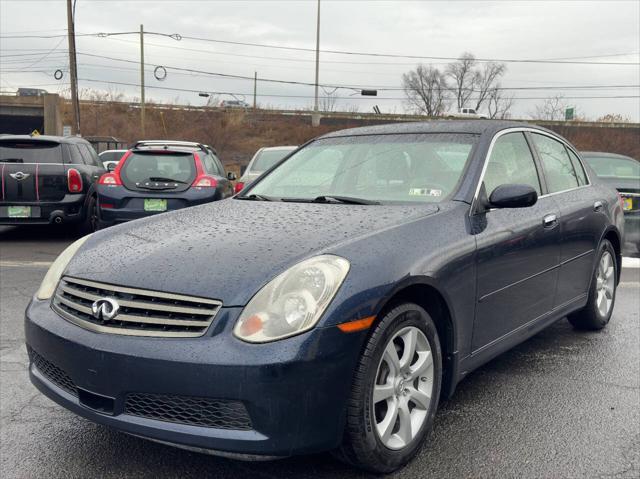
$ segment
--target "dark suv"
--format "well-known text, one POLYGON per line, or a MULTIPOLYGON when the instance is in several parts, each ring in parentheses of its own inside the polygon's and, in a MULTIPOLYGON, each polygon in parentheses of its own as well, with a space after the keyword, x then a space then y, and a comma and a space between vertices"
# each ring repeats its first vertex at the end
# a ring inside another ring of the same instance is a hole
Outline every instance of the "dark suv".
POLYGON ((53 223, 74 223, 84 234, 94 230, 97 222, 95 184, 105 170, 90 142, 78 137, 6 135, 0 138, 0 172, 1 180, 0 225, 44 224, 53 223))
POLYGON ((231 197, 234 193, 232 182, 236 177, 231 171, 227 174, 214 149, 207 145, 197 143, 178 141, 142 141, 135 144, 121 159, 115 169, 100 178, 98 186, 99 224, 100 228, 170 210, 174 210, 231 197))

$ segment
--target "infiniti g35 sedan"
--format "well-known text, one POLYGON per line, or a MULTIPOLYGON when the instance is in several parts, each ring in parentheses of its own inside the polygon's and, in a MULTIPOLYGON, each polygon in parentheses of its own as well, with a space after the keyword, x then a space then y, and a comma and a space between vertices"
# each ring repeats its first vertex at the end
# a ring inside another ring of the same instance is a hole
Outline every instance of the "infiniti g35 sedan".
POLYGON ((275 458, 330 450, 347 463, 372 471, 387 473, 404 465, 417 453, 432 426, 440 398, 452 396, 457 384, 479 366, 565 316, 576 329, 600 330, 607 325, 612 314, 620 271, 623 212, 617 192, 599 181, 569 142, 547 130, 521 123, 486 120, 433 122, 358 128, 331 133, 311 141, 233 198, 109 228, 76 241, 55 260, 27 309, 25 322, 31 381, 46 396, 79 415, 124 432, 192 450, 241 458, 275 458))

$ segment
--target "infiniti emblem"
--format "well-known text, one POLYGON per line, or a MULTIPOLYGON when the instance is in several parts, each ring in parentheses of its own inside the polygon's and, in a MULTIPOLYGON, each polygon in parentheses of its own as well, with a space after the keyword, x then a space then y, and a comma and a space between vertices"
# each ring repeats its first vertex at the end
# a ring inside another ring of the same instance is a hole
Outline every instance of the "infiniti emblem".
POLYGON ((118 303, 114 299, 110 298, 102 298, 95 301, 92 305, 92 312, 94 317, 99 320, 106 321, 113 320, 117 315, 119 311, 120 307, 118 303))
POLYGON ((30 174, 19 171, 18 172, 9 174, 11 177, 18 181, 25 179, 30 176, 30 174))

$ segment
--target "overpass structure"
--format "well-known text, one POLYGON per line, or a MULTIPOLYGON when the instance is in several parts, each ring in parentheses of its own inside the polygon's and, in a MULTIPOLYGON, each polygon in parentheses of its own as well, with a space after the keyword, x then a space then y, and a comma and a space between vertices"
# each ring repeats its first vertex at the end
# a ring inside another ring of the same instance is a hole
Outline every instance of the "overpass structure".
POLYGON ((60 99, 58 94, 46 94, 41 96, 30 96, 0 95, 0 134, 30 134, 35 131, 41 134, 54 135, 62 135, 62 117, 60 109, 60 99))

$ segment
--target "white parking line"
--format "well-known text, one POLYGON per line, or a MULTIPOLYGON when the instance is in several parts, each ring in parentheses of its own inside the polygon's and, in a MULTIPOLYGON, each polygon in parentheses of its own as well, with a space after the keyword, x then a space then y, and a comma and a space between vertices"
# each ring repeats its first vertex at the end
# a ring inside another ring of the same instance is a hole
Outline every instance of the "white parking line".
POLYGON ((42 268, 48 268, 53 262, 39 261, 9 261, 5 260, 0 262, 0 268, 5 267, 21 267, 42 268))
POLYGON ((623 268, 640 268, 640 258, 623 257, 622 260, 622 264, 623 268))

